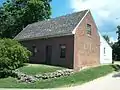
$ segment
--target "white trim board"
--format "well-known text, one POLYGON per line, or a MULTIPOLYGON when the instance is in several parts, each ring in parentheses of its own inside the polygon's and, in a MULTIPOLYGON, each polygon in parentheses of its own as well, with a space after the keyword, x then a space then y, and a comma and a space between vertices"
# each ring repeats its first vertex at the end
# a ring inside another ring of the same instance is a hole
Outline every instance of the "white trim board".
POLYGON ((72 32, 72 34, 75 34, 76 31, 78 26, 79 26, 84 19, 90 11, 89 9, 86 13, 77 25, 72 32))

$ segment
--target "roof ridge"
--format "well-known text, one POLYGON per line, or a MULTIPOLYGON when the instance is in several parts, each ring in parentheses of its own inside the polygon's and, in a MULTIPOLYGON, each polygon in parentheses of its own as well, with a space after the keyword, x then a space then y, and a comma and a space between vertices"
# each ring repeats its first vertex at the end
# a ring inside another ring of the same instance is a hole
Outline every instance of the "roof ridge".
POLYGON ((73 12, 63 15, 52 18, 40 21, 35 22, 27 25, 27 26, 33 24, 41 22, 49 21, 54 20, 58 18, 68 16, 73 14, 80 13, 86 11, 86 12, 91 10, 87 9, 85 10, 84 10, 73 12))
POLYGON ((73 14, 82 12, 87 11, 89 10, 87 9, 85 10, 77 11, 66 14, 60 16, 54 17, 56 18, 52 18, 50 19, 55 19, 61 17, 67 16, 73 14))

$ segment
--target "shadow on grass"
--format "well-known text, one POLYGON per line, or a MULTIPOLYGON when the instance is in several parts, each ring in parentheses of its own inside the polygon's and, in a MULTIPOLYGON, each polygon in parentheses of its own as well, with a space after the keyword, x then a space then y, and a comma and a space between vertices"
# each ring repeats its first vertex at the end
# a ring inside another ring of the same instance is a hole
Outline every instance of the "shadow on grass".
POLYGON ((114 71, 118 72, 111 77, 117 78, 115 77, 120 77, 120 65, 116 64, 117 65, 112 65, 112 66, 114 69, 114 71))
POLYGON ((73 64, 72 66, 68 66, 57 64, 53 64, 41 63, 37 63, 29 62, 29 64, 39 64, 43 65, 54 66, 64 68, 73 69, 73 64))
POLYGON ((120 70, 120 65, 116 64, 117 65, 110 65, 113 67, 114 71, 119 72, 120 70))

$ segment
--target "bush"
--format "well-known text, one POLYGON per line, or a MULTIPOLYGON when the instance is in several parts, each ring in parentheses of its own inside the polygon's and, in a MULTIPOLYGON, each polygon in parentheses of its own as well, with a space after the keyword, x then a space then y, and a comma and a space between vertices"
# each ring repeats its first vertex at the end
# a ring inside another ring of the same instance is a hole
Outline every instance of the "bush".
POLYGON ((20 67, 21 66, 25 63, 28 62, 30 55, 31 57, 31 52, 29 51, 19 43, 17 41, 10 39, 0 39, 0 76, 1 74, 2 73, 9 72, 9 70, 13 70, 20 67))

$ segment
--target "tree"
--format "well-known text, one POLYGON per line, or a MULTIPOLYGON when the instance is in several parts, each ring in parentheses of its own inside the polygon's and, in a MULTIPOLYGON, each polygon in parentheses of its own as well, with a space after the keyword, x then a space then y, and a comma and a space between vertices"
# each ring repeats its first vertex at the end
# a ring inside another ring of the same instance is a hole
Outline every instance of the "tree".
POLYGON ((2 38, 6 37, 9 38, 13 38, 25 27, 29 24, 40 21, 47 19, 49 19, 51 14, 51 9, 50 4, 51 0, 10 0, 6 1, 3 5, 3 6, 0 7, 0 37, 2 38))
POLYGON ((118 36, 117 40, 118 38, 118 45, 120 45, 120 26, 117 26, 117 31, 116 32, 118 36))
POLYGON ((118 38, 118 41, 112 45, 113 53, 113 60, 120 60, 120 26, 117 26, 117 31, 116 32, 118 36, 117 40, 118 38))
POLYGON ((111 47, 113 47, 111 46, 115 43, 109 41, 111 40, 110 39, 108 35, 103 35, 104 38, 111 47))
POLYGON ((120 51, 119 53, 120 48, 118 44, 118 42, 117 42, 113 44, 112 47, 113 50, 112 53, 113 60, 119 60, 120 58, 120 51))
POLYGON ((109 45, 110 41, 110 40, 108 35, 103 35, 104 39, 106 40, 109 45))

